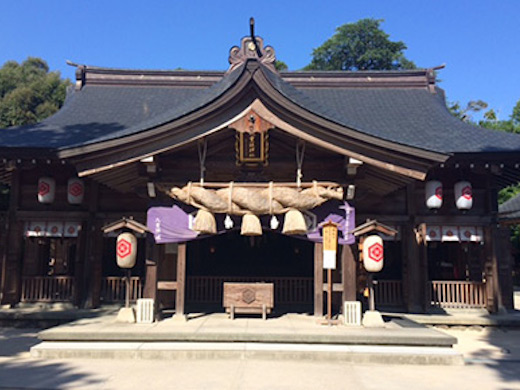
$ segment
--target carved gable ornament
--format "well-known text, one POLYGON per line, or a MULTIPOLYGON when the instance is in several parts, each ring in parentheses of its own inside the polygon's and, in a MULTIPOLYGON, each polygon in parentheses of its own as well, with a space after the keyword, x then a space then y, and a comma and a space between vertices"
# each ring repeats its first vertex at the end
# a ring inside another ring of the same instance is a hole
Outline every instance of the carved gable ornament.
POLYGON ((249 59, 255 59, 267 67, 273 72, 277 72, 275 66, 275 50, 270 46, 264 47, 263 39, 260 37, 249 36, 242 38, 240 47, 236 46, 232 47, 230 51, 229 58, 230 67, 228 73, 233 71, 249 59))
POLYGON ((236 162, 237 166, 251 166, 268 165, 269 148, 268 131, 274 127, 274 125, 261 117, 253 110, 249 110, 246 115, 229 125, 229 127, 236 130, 236 140, 235 144, 236 162))

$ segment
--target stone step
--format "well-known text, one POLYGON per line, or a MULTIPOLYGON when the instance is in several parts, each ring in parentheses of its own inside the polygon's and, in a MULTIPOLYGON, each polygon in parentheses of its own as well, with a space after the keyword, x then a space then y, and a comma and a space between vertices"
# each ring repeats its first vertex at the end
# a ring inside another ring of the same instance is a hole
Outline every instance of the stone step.
POLYGON ((440 347, 393 346, 375 345, 340 345, 318 344, 262 343, 232 342, 102 342, 53 342, 45 341, 31 348, 31 356, 37 358, 61 359, 66 358, 134 359, 249 359, 327 361, 363 364, 405 364, 428 365, 460 365, 464 364, 463 356, 452 348, 440 347))

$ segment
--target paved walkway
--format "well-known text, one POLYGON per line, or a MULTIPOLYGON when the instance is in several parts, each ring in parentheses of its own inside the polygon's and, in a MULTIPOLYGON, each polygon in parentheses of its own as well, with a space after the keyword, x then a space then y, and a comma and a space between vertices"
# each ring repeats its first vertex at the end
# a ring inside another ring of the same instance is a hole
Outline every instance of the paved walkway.
POLYGON ((383 389, 388 390, 407 389, 484 389, 489 390, 520 389, 520 331, 512 330, 473 328, 440 329, 460 339, 459 349, 469 358, 467 366, 408 366, 352 364, 340 362, 317 362, 282 360, 271 361, 250 359, 242 360, 170 360, 166 361, 148 360, 125 360, 123 364, 118 360, 92 359, 42 360, 30 358, 28 348, 38 342, 36 338, 37 330, 12 329, 0 328, 0 389, 126 389, 163 389, 246 390, 265 389, 273 390, 284 389, 313 390, 325 388, 367 390, 383 389))
POLYGON ((84 319, 45 330, 40 335, 43 340, 54 341, 130 341, 233 342, 248 342, 336 344, 418 345, 425 346, 451 346, 456 341, 439 332, 398 317, 386 322, 384 328, 372 328, 320 325, 314 316, 302 314, 288 314, 269 318, 265 321, 257 316, 241 316, 232 320, 225 313, 213 313, 209 314, 190 314, 188 321, 174 317, 150 324, 141 324, 116 322, 116 315, 106 315, 101 317, 84 319))
MULTIPOLYGON (((482 389, 491 390, 520 389, 520 330, 505 328, 487 328, 479 326, 463 327, 453 327, 437 326, 436 330, 458 338, 459 343, 454 347, 465 355, 466 366, 420 366, 370 365, 333 362, 277 360, 271 361, 250 359, 228 360, 125 360, 123 365, 121 361, 101 359, 68 359, 43 360, 30 358, 29 348, 39 342, 36 329, 22 329, 0 328, 0 389, 24 390, 29 389, 47 390, 52 389, 169 389, 202 389, 207 390, 220 389, 267 389, 271 390, 284 389, 312 390, 325 388, 366 390, 383 389, 387 390, 400 389, 482 389)), ((519 310, 520 296, 517 292, 515 300, 519 310)))

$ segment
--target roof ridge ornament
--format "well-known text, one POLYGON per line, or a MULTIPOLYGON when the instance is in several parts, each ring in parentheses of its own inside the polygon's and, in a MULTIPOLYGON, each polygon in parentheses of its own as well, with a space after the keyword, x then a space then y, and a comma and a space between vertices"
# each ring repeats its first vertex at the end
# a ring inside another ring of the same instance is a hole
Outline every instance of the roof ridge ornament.
POLYGON ((254 18, 250 18, 250 35, 242 38, 240 47, 234 45, 230 50, 229 59, 230 67, 227 73, 230 73, 250 59, 256 60, 270 69, 271 71, 276 72, 275 64, 276 58, 274 49, 270 46, 264 46, 263 38, 255 36, 254 31, 254 18))

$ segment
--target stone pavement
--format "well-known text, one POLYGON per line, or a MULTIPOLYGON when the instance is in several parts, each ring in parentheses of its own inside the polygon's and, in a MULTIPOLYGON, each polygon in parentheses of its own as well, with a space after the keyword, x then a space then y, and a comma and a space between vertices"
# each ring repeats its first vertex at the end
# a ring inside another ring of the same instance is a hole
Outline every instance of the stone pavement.
POLYGON ((374 328, 320 325, 314 316, 299 314, 284 314, 263 320, 254 316, 243 316, 232 320, 224 313, 192 314, 187 321, 175 317, 151 324, 133 324, 117 322, 115 316, 106 316, 81 320, 43 331, 39 336, 44 342, 31 349, 32 356, 43 358, 100 358, 123 359, 217 359, 250 358, 271 360, 278 359, 355 362, 361 363, 426 364, 463 364, 461 354, 451 348, 456 339, 437 331, 401 318, 395 318, 385 323, 383 328, 374 328))
POLYGON ((472 328, 440 329, 448 334, 461 338, 458 347, 469 359, 465 366, 408 366, 355 364, 330 361, 326 362, 279 360, 232 359, 228 360, 127 360, 123 361, 100 359, 69 359, 43 360, 30 358, 28 347, 37 343, 37 330, 0 328, 0 389, 38 389, 42 390, 55 389, 164 389, 245 390, 266 389, 273 390, 284 389, 313 390, 327 388, 365 390, 383 389, 388 390, 407 389, 484 389, 489 390, 520 389, 520 330, 511 330, 472 328))
MULTIPOLYGON (((463 353, 466 361, 466 366, 436 366, 377 364, 357 364, 338 361, 309 361, 249 359, 208 360, 204 359, 150 360, 64 359, 43 360, 30 357, 29 348, 39 343, 37 329, 24 329, 0 328, 0 389, 24 390, 31 389, 47 390, 52 389, 180 389, 184 390, 195 389, 267 389, 271 390, 284 389, 313 390, 327 388, 364 390, 383 389, 387 390, 400 389, 486 389, 493 390, 520 389, 520 330, 516 328, 503 328, 476 326, 450 326, 440 325, 433 328, 459 339, 454 348, 463 353)), ((515 301, 520 301, 518 292, 515 301)))

